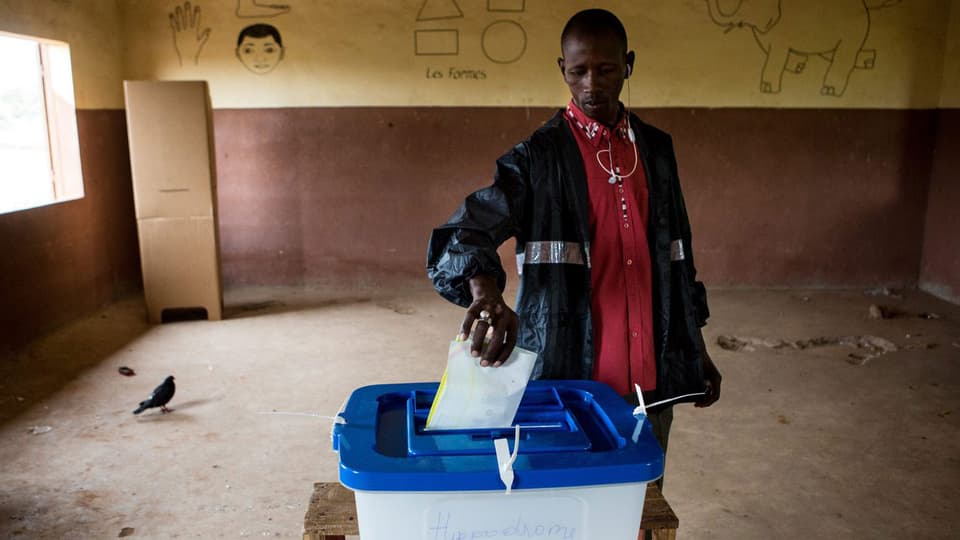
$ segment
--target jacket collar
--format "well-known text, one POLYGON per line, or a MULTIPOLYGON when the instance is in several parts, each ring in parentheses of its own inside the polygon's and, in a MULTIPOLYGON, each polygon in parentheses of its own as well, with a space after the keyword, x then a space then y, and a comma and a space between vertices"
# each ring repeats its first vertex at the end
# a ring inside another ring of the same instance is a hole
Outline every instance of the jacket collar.
POLYGON ((567 106, 564 114, 569 120, 574 125, 586 135, 588 141, 595 147, 605 146, 613 137, 624 139, 628 138, 628 126, 627 116, 624 112, 624 108, 622 104, 619 105, 620 112, 618 122, 612 129, 589 117, 577 106, 575 102, 571 99, 567 106))

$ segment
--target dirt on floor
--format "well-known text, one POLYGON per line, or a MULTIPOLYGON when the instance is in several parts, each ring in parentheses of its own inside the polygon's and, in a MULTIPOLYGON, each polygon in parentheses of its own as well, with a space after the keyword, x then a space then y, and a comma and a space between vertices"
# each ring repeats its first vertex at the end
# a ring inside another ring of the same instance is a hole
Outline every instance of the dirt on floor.
MULTIPOLYGON (((225 320, 147 325, 141 299, 124 300, 48 335, 0 363, 0 538, 299 538, 313 482, 337 479, 337 454, 330 449, 330 420, 353 389, 366 384, 438 380, 463 311, 426 290, 356 291, 252 287, 227 293, 225 320), (168 375, 176 376, 177 390, 168 415, 154 408, 136 417, 130 412, 168 375), (133 377, 118 373, 120 366, 134 370, 133 377)), ((711 290, 712 317, 704 332, 711 354, 724 374, 721 401, 710 409, 677 406, 667 463, 665 495, 680 518, 680 539, 860 538, 955 538, 960 526, 960 308, 921 293, 881 291, 711 290)))

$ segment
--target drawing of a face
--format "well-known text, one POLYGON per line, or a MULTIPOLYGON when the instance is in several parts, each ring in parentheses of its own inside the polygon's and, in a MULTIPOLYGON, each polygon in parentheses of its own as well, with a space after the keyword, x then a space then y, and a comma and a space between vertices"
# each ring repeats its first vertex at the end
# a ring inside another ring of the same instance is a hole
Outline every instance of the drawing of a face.
POLYGON ((279 32, 275 27, 265 24, 257 24, 245 28, 239 33, 236 54, 241 63, 250 71, 257 74, 268 74, 276 68, 284 56, 284 49, 279 32))

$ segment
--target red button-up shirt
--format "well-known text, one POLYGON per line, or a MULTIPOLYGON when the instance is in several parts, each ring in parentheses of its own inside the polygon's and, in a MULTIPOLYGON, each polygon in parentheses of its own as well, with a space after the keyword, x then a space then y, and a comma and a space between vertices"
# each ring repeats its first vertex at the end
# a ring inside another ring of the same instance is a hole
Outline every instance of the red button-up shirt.
POLYGON ((647 182, 636 144, 629 139, 627 117, 625 112, 612 130, 587 116, 570 100, 565 116, 575 136, 585 166, 590 203, 590 226, 591 300, 594 340, 594 379, 606 383, 622 395, 632 392, 634 383, 639 384, 642 390, 653 390, 656 386, 656 368, 654 354, 652 320, 652 271, 646 233, 649 213, 647 182))

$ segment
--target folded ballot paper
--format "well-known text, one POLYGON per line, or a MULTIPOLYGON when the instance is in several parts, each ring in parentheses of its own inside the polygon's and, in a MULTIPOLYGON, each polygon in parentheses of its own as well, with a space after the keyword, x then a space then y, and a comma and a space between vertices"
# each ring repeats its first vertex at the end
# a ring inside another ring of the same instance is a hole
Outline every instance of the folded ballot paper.
POLYGON ((517 347, 500 367, 480 367, 480 359, 470 356, 470 340, 456 341, 450 343, 447 365, 425 425, 427 430, 498 428, 511 427, 537 357, 535 353, 517 347))

